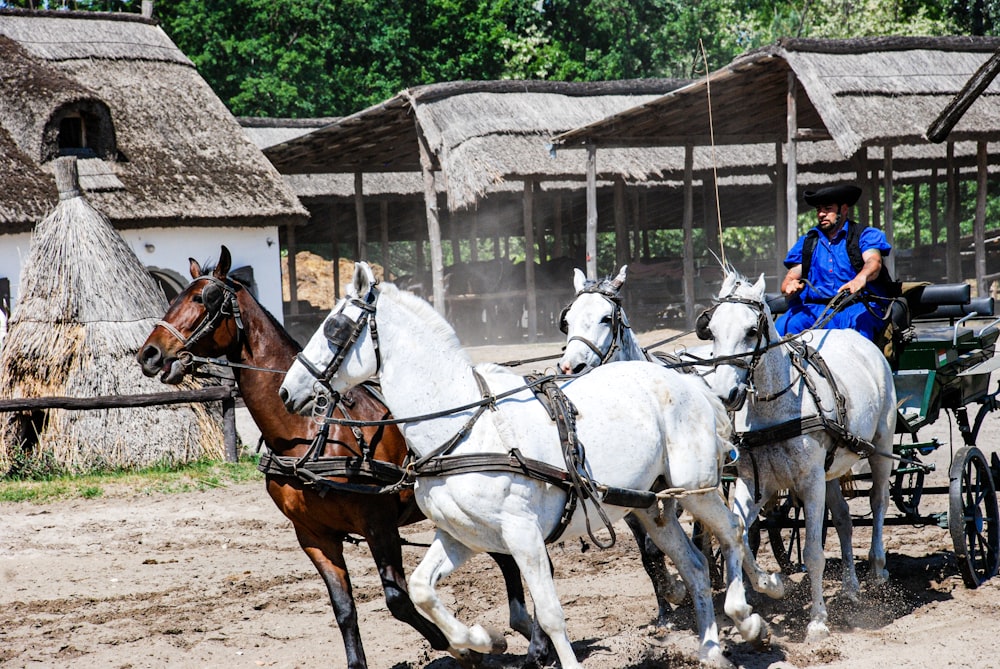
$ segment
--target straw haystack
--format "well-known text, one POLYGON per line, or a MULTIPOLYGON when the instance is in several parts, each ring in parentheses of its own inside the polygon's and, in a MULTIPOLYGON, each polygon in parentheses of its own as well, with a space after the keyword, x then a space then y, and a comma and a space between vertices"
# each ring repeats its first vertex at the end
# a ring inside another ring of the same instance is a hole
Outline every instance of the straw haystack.
MULTIPOLYGON (((82 398, 164 392, 158 380, 144 377, 134 359, 135 352, 166 309, 164 297, 132 251, 107 220, 79 192, 75 158, 60 158, 54 162, 61 201, 35 229, 28 258, 22 269, 20 298, 12 315, 0 359, 0 398, 65 396, 82 398)), ((72 411, 54 410, 0 414, 0 475, 41 468, 80 472, 104 468, 134 469, 161 463, 179 463, 203 457, 222 457, 221 411, 215 405, 185 404, 162 407, 72 411)))

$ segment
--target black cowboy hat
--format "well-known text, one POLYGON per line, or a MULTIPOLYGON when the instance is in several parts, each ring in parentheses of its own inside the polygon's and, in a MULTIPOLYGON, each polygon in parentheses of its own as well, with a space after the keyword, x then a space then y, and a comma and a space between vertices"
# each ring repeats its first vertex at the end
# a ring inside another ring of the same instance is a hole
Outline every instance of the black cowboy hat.
POLYGON ((836 205, 845 204, 849 206, 853 206, 859 198, 862 192, 861 188, 852 184, 840 184, 821 188, 815 191, 804 191, 804 199, 807 204, 814 207, 831 204, 836 205))

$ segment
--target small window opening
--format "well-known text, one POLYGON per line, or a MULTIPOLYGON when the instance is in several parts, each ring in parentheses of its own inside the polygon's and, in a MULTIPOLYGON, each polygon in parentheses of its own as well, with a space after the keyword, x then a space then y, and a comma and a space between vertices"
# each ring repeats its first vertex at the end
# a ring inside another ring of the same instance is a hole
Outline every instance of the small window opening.
POLYGON ((58 147, 61 152, 67 149, 81 149, 86 147, 86 130, 81 116, 69 116, 64 118, 60 122, 58 140, 58 147))

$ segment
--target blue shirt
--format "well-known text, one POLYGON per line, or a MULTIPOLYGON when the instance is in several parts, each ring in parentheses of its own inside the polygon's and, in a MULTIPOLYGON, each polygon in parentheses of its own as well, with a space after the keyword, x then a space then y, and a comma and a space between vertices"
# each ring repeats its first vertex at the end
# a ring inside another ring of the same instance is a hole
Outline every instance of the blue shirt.
MULTIPOLYGON (((808 282, 803 290, 797 297, 804 302, 826 302, 836 295, 838 289, 859 274, 851 264, 846 247, 848 226, 857 224, 851 221, 847 221, 831 242, 817 227, 817 241, 809 270, 808 282)), ((872 227, 867 227, 861 231, 859 243, 862 254, 872 249, 878 249, 884 257, 889 255, 891 247, 882 231, 872 227)), ((805 236, 803 234, 789 251, 784 262, 785 266, 789 268, 802 264, 802 253, 805 236)), ((880 296, 884 292, 876 282, 870 282, 867 287, 872 292, 880 296)))

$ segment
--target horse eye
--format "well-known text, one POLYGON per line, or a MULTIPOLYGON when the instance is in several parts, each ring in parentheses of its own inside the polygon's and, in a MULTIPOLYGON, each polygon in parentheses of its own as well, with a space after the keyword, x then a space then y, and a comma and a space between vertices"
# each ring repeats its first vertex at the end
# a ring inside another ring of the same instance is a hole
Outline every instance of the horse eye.
POLYGON ((751 338, 755 338, 758 337, 759 333, 758 329, 755 327, 751 327, 748 331, 747 336, 751 338))
POLYGON ((602 317, 600 323, 603 324, 609 325, 612 323, 612 319, 611 315, 604 315, 606 316, 602 317))

